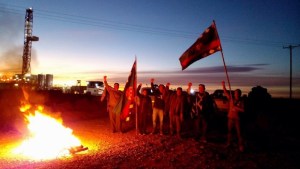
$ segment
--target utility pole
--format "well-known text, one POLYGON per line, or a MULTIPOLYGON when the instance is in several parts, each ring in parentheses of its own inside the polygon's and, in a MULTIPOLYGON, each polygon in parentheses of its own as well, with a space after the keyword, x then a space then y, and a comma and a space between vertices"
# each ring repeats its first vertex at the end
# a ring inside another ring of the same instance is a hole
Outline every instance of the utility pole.
POLYGON ((296 46, 290 45, 288 46, 283 46, 283 49, 289 49, 290 51, 290 91, 289 96, 291 100, 292 98, 292 49, 298 47, 300 47, 300 45, 294 45, 296 46))

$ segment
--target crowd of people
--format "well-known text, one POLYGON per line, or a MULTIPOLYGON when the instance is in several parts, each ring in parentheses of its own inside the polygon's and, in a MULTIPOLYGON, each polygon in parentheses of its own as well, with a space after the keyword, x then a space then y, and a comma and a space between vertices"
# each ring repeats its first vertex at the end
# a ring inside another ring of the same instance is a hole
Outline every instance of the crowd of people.
MULTIPOLYGON (((165 134, 174 135, 179 138, 181 138, 182 130, 187 115, 193 121, 193 134, 196 139, 203 143, 207 143, 207 132, 210 115, 215 111, 214 102, 210 94, 207 92, 204 84, 198 84, 198 92, 192 92, 192 83, 188 83, 186 91, 179 87, 175 90, 170 90, 170 82, 165 85, 161 84, 155 87, 153 77, 150 81, 151 85, 151 98, 149 92, 146 88, 142 88, 142 83, 137 88, 136 94, 137 116, 137 130, 140 135, 154 134, 165 135, 165 134), (148 125, 149 119, 152 123, 151 130, 147 131, 149 129, 148 125), (169 126, 167 128, 163 126, 169 126)), ((227 117, 227 138, 226 147, 230 147, 232 142, 232 132, 236 133, 238 141, 238 146, 240 151, 244 151, 244 145, 241 132, 239 113, 244 112, 244 103, 242 98, 241 100, 241 90, 237 88, 232 96, 226 88, 225 82, 223 80, 222 82, 223 91, 229 102, 229 107, 227 117)), ((115 82, 114 87, 108 85, 106 76, 104 76, 105 91, 102 95, 101 100, 102 102, 106 97, 107 105, 107 110, 109 115, 112 132, 116 132, 120 131, 120 114, 116 113, 114 109, 123 92, 119 90, 119 84, 115 82)))

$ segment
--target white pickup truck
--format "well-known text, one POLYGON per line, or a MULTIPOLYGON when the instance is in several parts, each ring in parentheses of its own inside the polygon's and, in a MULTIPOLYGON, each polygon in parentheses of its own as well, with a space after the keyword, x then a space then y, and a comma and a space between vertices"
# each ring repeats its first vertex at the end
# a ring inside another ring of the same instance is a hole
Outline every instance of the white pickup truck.
POLYGON ((103 81, 87 81, 87 88, 85 92, 86 94, 91 95, 98 96, 102 95, 102 94, 104 90, 104 85, 103 81))

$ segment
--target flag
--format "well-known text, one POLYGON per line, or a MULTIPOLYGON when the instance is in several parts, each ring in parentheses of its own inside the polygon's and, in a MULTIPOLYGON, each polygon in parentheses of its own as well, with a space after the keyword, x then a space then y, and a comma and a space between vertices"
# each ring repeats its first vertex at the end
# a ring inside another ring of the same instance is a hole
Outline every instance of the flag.
POLYGON ((211 26, 206 29, 202 34, 196 41, 193 45, 184 52, 179 59, 182 67, 182 70, 186 69, 187 67, 196 61, 203 58, 208 56, 216 52, 221 50, 221 45, 220 40, 218 36, 217 30, 214 21, 211 26))
POLYGON ((133 104, 134 106, 134 101, 136 94, 137 85, 136 70, 136 59, 133 65, 129 76, 124 89, 123 93, 120 98, 118 103, 115 108, 114 107, 115 112, 120 112, 120 116, 121 120, 125 120, 130 114, 134 109, 133 104))

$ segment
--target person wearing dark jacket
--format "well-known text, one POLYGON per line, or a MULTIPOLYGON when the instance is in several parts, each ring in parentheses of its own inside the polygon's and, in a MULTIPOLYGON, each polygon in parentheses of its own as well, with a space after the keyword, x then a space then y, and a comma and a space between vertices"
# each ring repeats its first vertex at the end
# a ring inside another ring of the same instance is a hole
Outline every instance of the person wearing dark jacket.
POLYGON ((176 93, 172 94, 170 104, 170 134, 173 135, 174 130, 173 126, 175 123, 177 137, 181 137, 180 133, 181 129, 181 123, 183 122, 184 104, 184 97, 182 94, 182 88, 180 87, 178 87, 176 91, 176 93))
MULTIPOLYGON (((154 134, 156 129, 156 125, 157 115, 159 118, 160 125, 159 132, 160 130, 160 135, 163 135, 163 120, 164 116, 165 108, 166 99, 168 98, 167 95, 166 89, 164 85, 160 84, 158 87, 159 91, 155 95, 154 103, 153 108, 152 120, 153 124, 153 129, 151 134, 154 134)), ((151 82, 151 87, 152 91, 156 91, 154 87, 154 80, 152 77, 151 82)))
POLYGON ((152 101, 146 89, 142 89, 141 93, 139 92, 141 88, 142 84, 140 84, 137 89, 137 95, 139 100, 138 103, 138 128, 141 135, 143 135, 147 134, 147 118, 149 114, 152 114, 152 101))
POLYGON ((205 85, 203 84, 199 84, 198 88, 199 90, 195 97, 195 101, 193 105, 192 112, 192 117, 194 118, 195 124, 195 133, 197 138, 198 136, 200 126, 201 128, 201 137, 200 141, 203 142, 207 142, 206 137, 207 127, 208 119, 210 115, 213 111, 213 101, 211 97, 208 92, 205 91, 205 85))

